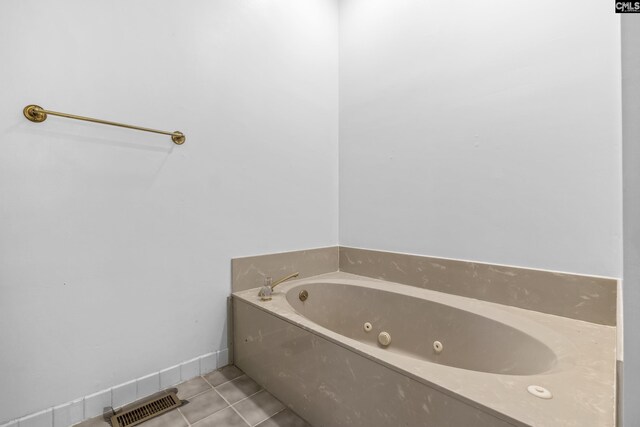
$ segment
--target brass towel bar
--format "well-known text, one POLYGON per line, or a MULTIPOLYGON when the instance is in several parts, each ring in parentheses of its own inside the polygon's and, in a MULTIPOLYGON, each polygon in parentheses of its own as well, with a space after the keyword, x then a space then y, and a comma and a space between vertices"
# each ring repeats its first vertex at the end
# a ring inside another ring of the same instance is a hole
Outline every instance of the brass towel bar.
POLYGON ((177 145, 181 145, 185 142, 186 138, 184 134, 178 131, 172 132, 162 131, 153 129, 113 122, 86 117, 64 113, 46 110, 39 106, 34 104, 26 106, 23 110, 23 113, 26 118, 31 121, 37 123, 43 122, 47 119, 47 115, 53 115, 73 119, 126 128, 143 131, 167 135, 171 136, 172 141, 177 145))

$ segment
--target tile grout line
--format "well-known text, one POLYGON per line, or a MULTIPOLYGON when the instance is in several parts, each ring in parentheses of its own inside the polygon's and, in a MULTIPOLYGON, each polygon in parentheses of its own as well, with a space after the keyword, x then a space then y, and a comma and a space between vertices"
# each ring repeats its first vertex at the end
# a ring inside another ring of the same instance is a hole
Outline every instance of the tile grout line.
MULTIPOLYGON (((264 391, 265 392, 269 394, 273 397, 275 398, 275 396, 271 395, 266 389, 262 388, 261 389, 254 393, 238 401, 231 405, 230 406, 242 419, 246 421, 246 420, 239 412, 235 407, 235 405, 252 397, 264 391)), ((264 422, 286 409, 286 406, 282 405, 285 406, 279 411, 268 417, 254 424, 254 426, 258 426, 260 424, 264 422)), ((251 426, 250 422, 249 425, 251 426)))
MULTIPOLYGON (((263 391, 267 391, 266 390, 260 386, 259 390, 237 401, 232 404, 229 403, 229 407, 237 404, 249 398, 254 396, 263 391)), ((241 377, 238 377, 226 382, 219 385, 218 387, 224 384, 226 384, 239 378, 241 377)), ((218 393, 224 400, 228 402, 227 399, 218 392, 218 393)), ((212 386, 215 391, 217 387, 212 386)), ((247 376, 250 379, 255 382, 252 378, 247 376)), ((242 375, 246 376, 246 373, 242 375)), ((208 383, 206 379, 204 380, 208 383)), ((211 385, 210 382, 209 385, 211 385)))
MULTIPOLYGON (((211 389, 215 389, 215 387, 204 377, 206 376, 202 376, 202 377, 207 384, 211 387, 213 388, 211 389)), ((228 380, 227 382, 229 382, 228 380)))
MULTIPOLYGON (((214 390, 224 401, 227 405, 227 407, 221 409, 197 421, 193 424, 191 424, 181 410, 181 408, 177 408, 179 413, 186 423, 188 427, 191 427, 209 418, 225 409, 230 408, 250 427, 253 425, 233 406, 256 395, 267 390, 262 387, 257 391, 237 401, 232 404, 206 379, 204 375, 199 375, 211 388, 184 399, 185 400, 192 399, 199 396, 214 390)), ((270 416, 257 422, 254 426, 258 426, 288 408, 285 405, 283 408, 270 416)), ((236 380, 244 376, 254 381, 254 380, 244 373, 237 377, 219 384, 218 387, 236 380)), ((176 387, 183 383, 180 383, 173 386, 176 387)))
POLYGON ((273 417, 286 409, 286 408, 287 407, 283 408, 279 411, 272 415, 260 421, 255 424, 255 427, 259 427, 259 425, 272 418, 273 417))
MULTIPOLYGON (((186 400, 192 399, 210 391, 210 389, 208 389, 188 397, 186 397, 183 399, 186 400)), ((212 388, 213 388, 210 383, 209 384, 203 376, 199 376, 212 388)), ((176 386, 176 387, 181 384, 183 384, 181 383, 177 385, 176 386)), ((193 379, 197 378, 199 377, 196 377, 193 379)))
POLYGON ((253 425, 241 414, 240 414, 238 410, 232 405, 229 402, 226 398, 214 388, 214 389, 219 396, 229 405, 228 407, 232 409, 247 425, 247 426, 251 427, 253 425))
POLYGON ((188 427, 192 427, 191 426, 190 422, 186 419, 185 415, 180 410, 180 408, 178 408, 177 407, 178 411, 182 417, 185 421, 188 427))
MULTIPOLYGON (((264 391, 268 393, 266 389, 262 387, 258 391, 239 400, 232 404, 230 404, 224 396, 216 390, 216 388, 203 377, 204 380, 215 389, 218 393, 241 418, 251 426, 251 425, 239 412, 234 406, 239 403, 252 397, 264 391)), ((255 424, 255 426, 258 426, 286 409, 287 409, 287 406, 283 404, 283 408, 270 416, 268 416, 255 424)), ((245 373, 235 378, 224 383, 219 384, 218 387, 224 384, 234 381, 240 377, 245 376, 255 382, 255 381, 245 373)))
MULTIPOLYGON (((194 395, 187 398, 185 398, 185 400, 192 399, 205 393, 210 392, 210 391, 215 388, 204 378, 204 375, 200 375, 200 376, 211 389, 207 390, 204 391, 194 395)), ((186 417, 178 407, 178 410, 183 418, 187 424, 188 427, 191 427, 193 424, 190 423, 186 417)), ((197 423, 207 418, 212 415, 220 411, 218 411, 200 420, 196 421, 196 423, 197 423)), ((194 378, 198 378, 198 377, 194 377, 194 378)), ((211 371, 214 372, 216 371, 211 371)))
MULTIPOLYGON (((256 427, 257 427, 261 426, 259 425, 274 417, 280 413, 289 408, 283 404, 283 408, 272 415, 268 417, 256 424, 256 427)), ((275 396, 274 397, 275 399, 275 396)))
MULTIPOLYGON (((213 388, 218 387, 220 386, 236 380, 237 379, 243 376, 247 376, 248 378, 248 375, 243 372, 244 373, 230 380, 228 380, 222 383, 218 384, 218 386, 214 386, 206 379, 204 375, 201 375, 202 378, 213 388)), ((211 373, 215 372, 217 371, 214 371, 211 373)))
MULTIPOLYGON (((207 383, 212 386, 214 391, 226 402, 229 406, 247 425, 247 426, 252 427, 252 424, 250 423, 234 408, 224 396, 220 393, 208 382, 206 378, 204 378, 207 383)), ((213 415, 212 413, 210 416, 213 415)), ((204 417, 207 418, 209 417, 204 417)))
POLYGON ((267 391, 265 389, 261 388, 261 389, 254 393, 239 400, 231 405, 232 406, 233 406, 254 396, 258 394, 263 391, 267 391))
POLYGON ((247 421, 239 412, 239 411, 232 406, 230 406, 233 411, 248 425, 246 426, 252 427, 252 424, 247 421))
MULTIPOLYGON (((186 382, 190 381, 197 378, 200 378, 204 380, 210 388, 188 397, 185 397, 184 400, 189 400, 211 391, 211 389, 215 389, 215 388, 211 383, 210 384, 202 374, 201 376, 192 378, 191 380, 185 381, 186 382)), ((219 386, 233 381, 238 378, 240 378, 240 376, 233 379, 220 384, 219 385, 219 386)), ((174 385, 173 387, 177 387, 179 385, 184 383, 185 382, 174 385)))

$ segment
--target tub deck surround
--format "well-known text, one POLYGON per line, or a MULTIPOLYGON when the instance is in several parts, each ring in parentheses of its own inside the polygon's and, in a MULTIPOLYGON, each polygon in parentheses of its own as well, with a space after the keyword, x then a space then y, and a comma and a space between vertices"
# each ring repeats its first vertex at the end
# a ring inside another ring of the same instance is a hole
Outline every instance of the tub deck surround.
POLYGON ((468 261, 346 247, 339 247, 340 271, 419 287, 536 311, 612 326, 616 325, 617 279, 597 277, 468 261))
MULTIPOLYGON (((377 394, 398 400, 396 410, 408 404, 417 418, 422 406, 404 401, 413 397, 426 400, 422 419, 441 416, 434 413, 450 405, 464 404, 473 414, 517 426, 547 426, 613 427, 615 423, 615 328, 568 318, 340 272, 283 283, 274 293, 272 301, 262 303, 257 296, 258 288, 234 293, 235 361, 240 367, 287 404, 305 406, 298 411, 315 426, 320 416, 310 403, 305 405, 303 397, 323 399, 317 392, 323 388, 326 396, 345 391, 346 386, 353 394, 360 383, 378 389, 377 394), (306 361, 314 361, 315 369, 322 371, 324 363, 345 371, 340 379, 314 377, 313 370, 304 369, 306 361), (552 392, 553 398, 545 401, 526 392, 529 385, 544 386, 552 392), (376 343, 377 325, 390 333, 393 341, 387 349, 376 343), (431 344, 440 335, 444 346, 441 360, 428 351, 431 344), (369 383, 352 371, 380 377, 379 383, 369 383), (296 297, 302 288, 309 292, 309 299, 303 303, 296 297), (364 332, 363 324, 368 321, 374 325, 371 336, 364 332), (314 352, 321 350, 325 359, 315 360, 314 352), (361 369, 352 365, 360 362, 367 365, 361 369), (515 352, 516 356, 504 354, 503 350, 515 352), (309 384, 298 381, 297 377, 304 378, 309 384), (522 345, 526 352, 517 354, 522 345), (384 385, 383 377, 392 382, 384 385), (426 310, 412 314, 421 307, 426 310), (510 347, 511 338, 517 345, 510 347)), ((366 420, 367 399, 378 399, 363 388, 362 407, 355 398, 348 397, 350 417, 366 420)), ((368 421, 397 415, 386 413, 368 421)))
POLYGON ((261 286, 263 285, 265 277, 269 276, 274 278, 300 271, 301 277, 308 277, 330 272, 338 271, 339 247, 329 247, 287 252, 237 258, 232 259, 231 267, 232 271, 232 291, 236 292, 261 286))
POLYGON ((232 260, 232 293, 261 286, 266 276, 278 277, 298 271, 303 278, 331 272, 339 271, 477 299, 610 326, 616 325, 617 279, 573 274, 519 267, 374 250, 336 246, 330 247, 237 258, 232 260))

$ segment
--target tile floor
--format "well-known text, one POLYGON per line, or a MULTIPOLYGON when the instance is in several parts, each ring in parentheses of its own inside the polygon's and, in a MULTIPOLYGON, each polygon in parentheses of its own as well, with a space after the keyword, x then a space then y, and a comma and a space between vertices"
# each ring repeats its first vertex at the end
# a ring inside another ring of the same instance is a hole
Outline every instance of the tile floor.
MULTIPOLYGON (((178 409, 143 423, 140 427, 245 427, 249 426, 270 427, 312 427, 236 367, 231 365, 201 377, 197 377, 176 386, 178 393, 178 397, 189 402, 178 409)), ((110 427, 109 423, 100 417, 79 423, 76 427, 110 427)))

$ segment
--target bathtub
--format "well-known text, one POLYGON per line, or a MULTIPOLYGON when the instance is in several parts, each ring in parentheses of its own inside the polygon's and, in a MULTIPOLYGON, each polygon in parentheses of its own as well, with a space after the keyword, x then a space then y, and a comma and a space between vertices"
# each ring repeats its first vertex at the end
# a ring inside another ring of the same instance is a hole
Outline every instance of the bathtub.
POLYGON ((269 302, 259 301, 256 289, 233 293, 234 362, 268 390, 315 426, 547 426, 614 427, 615 420, 615 328, 338 272, 281 284, 269 302))

